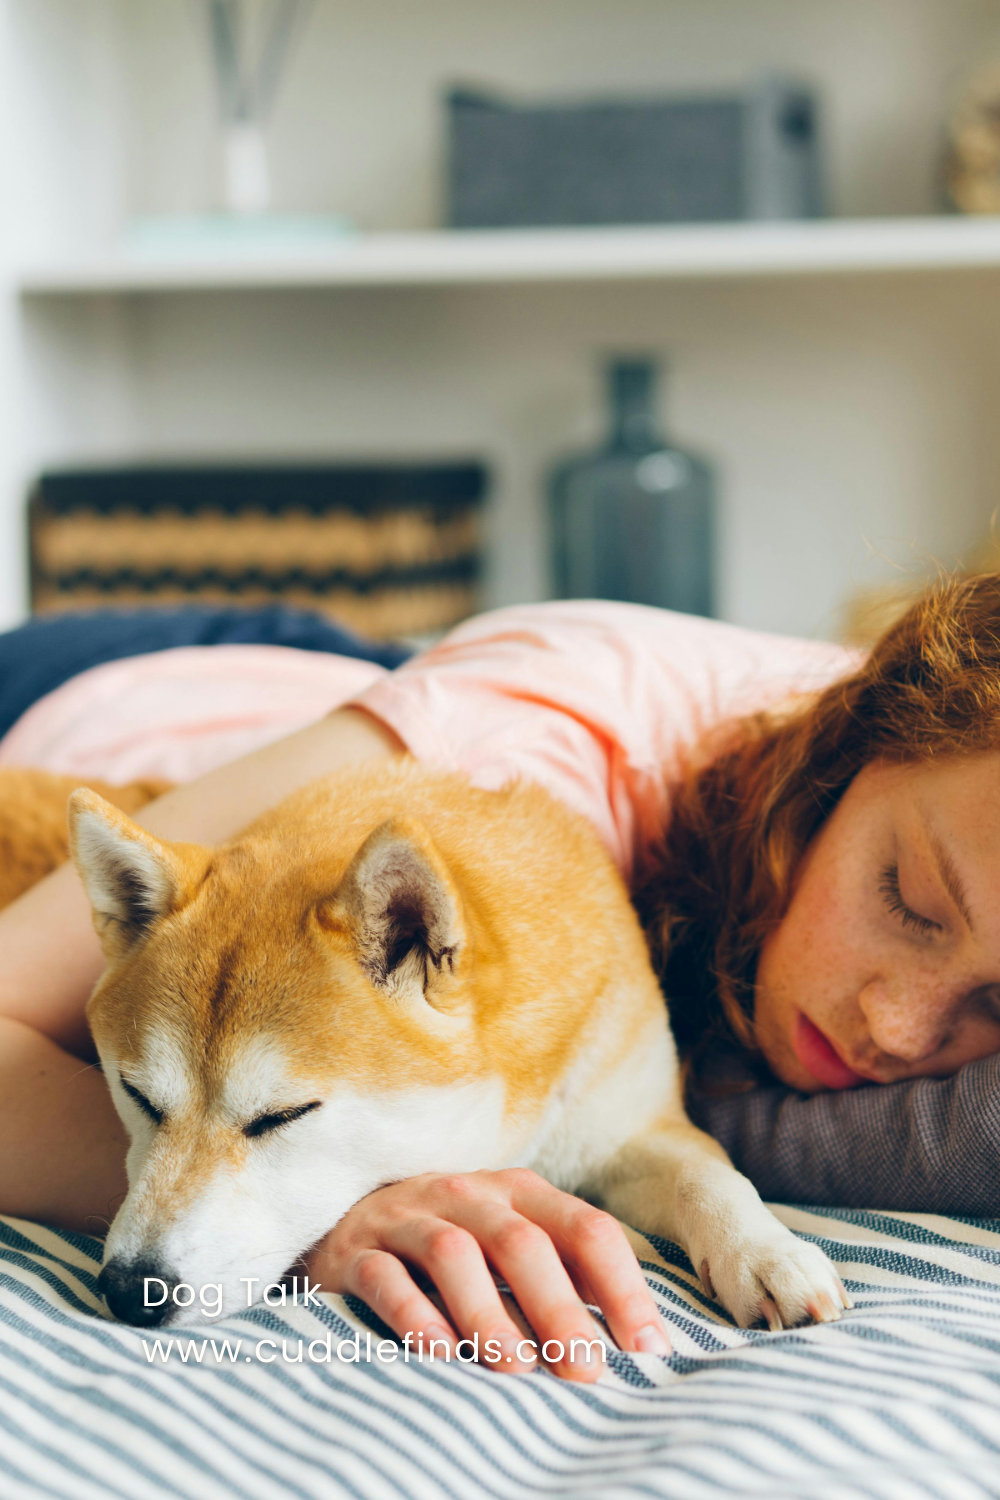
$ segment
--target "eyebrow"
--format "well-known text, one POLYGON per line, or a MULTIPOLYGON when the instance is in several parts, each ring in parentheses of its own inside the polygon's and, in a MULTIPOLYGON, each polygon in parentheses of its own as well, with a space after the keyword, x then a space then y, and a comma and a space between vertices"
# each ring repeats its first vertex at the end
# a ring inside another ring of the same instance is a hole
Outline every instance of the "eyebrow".
POLYGON ((974 928, 963 883, 959 875, 952 856, 936 833, 928 828, 928 837, 939 875, 948 893, 970 931, 974 928))

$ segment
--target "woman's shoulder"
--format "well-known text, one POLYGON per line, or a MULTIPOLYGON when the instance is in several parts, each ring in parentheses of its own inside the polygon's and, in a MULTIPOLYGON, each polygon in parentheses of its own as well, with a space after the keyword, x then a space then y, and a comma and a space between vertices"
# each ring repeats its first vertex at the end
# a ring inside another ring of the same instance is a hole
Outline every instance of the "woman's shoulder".
POLYGON ((676 661, 677 656, 688 654, 722 663, 769 662, 792 665, 814 663, 848 670, 857 658, 857 653, 834 643, 766 632, 727 622, 647 606, 603 600, 570 600, 512 605, 481 613, 456 626, 436 645, 409 662, 411 668, 493 644, 521 652, 557 648, 569 653, 603 643, 619 649, 632 646, 656 657, 676 661))
MULTIPOLYGON (((699 732, 719 720, 770 707, 791 695, 817 691, 854 668, 860 656, 841 645, 768 633, 725 622, 637 605, 595 599, 511 606, 477 616, 454 629, 442 642, 403 668, 402 672, 456 674, 485 685, 506 683, 514 692, 545 688, 601 721, 622 714, 632 723, 637 713, 650 725, 660 719, 670 739, 699 732)), ((654 754, 661 756, 664 748, 657 734, 654 754)))

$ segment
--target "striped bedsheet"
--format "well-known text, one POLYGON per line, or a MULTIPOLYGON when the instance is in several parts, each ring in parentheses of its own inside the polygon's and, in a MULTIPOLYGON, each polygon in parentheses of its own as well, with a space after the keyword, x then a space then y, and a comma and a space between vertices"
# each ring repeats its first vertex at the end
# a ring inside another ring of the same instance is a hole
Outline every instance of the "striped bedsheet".
POLYGON ((0 1497, 153 1500, 304 1500, 308 1497, 412 1497, 416 1500, 477 1500, 481 1497, 721 1497, 948 1497, 1000 1496, 1000 1221, 957 1221, 930 1216, 791 1208, 778 1210, 793 1230, 822 1244, 838 1265, 857 1307, 838 1324, 777 1333, 737 1330, 704 1295, 685 1258, 671 1245, 635 1238, 648 1278, 673 1328, 675 1352, 670 1360, 613 1352, 598 1386, 570 1386, 544 1373, 512 1379, 452 1363, 319 1362, 327 1335, 343 1355, 356 1330, 361 1351, 387 1334, 360 1305, 329 1296, 318 1309, 257 1307, 203 1332, 185 1331, 163 1359, 170 1332, 144 1333, 106 1321, 95 1288, 98 1242, 9 1219, 0 1220, 0 1497), (314 1362, 288 1363, 300 1342, 313 1346, 314 1362))

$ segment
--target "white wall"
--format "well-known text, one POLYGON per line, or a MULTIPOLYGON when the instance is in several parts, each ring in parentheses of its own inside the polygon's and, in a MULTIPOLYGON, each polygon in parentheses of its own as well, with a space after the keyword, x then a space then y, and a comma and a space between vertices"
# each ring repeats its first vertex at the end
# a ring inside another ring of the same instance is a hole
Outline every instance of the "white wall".
MULTIPOLYGON (((665 407, 677 437, 717 460, 725 503, 719 591, 723 616, 761 629, 835 635, 844 598, 854 587, 942 561, 947 566, 987 530, 996 495, 997 348, 1000 344, 1000 285, 994 276, 865 278, 827 285, 799 282, 616 288, 543 288, 173 295, 135 300, 124 329, 113 322, 89 329, 95 351, 113 335, 128 345, 130 427, 116 401, 125 399, 98 363, 59 422, 89 453, 107 453, 109 411, 130 434, 125 451, 177 456, 484 455, 494 467, 494 561, 486 602, 534 598, 545 593, 542 480, 554 456, 601 436, 599 361, 611 349, 652 349, 674 362, 665 407)), ((60 373, 56 385, 65 404, 69 381, 60 373)))
MULTIPOLYGON (((88 450, 100 439, 80 397, 81 388, 98 389, 100 355, 88 333, 81 338, 64 338, 65 320, 49 338, 45 312, 37 309, 26 322, 15 288, 17 269, 35 256, 102 240, 125 213, 127 193, 124 40, 118 0, 0 0, 0 629, 18 620, 28 607, 24 499, 31 474, 61 454, 88 450), (33 374, 40 360, 48 376, 37 388, 33 374), (64 374, 69 386, 63 391, 57 372, 64 374)), ((105 434, 116 447, 118 422, 105 434)), ((87 312, 82 308, 74 317, 87 323, 87 312)))

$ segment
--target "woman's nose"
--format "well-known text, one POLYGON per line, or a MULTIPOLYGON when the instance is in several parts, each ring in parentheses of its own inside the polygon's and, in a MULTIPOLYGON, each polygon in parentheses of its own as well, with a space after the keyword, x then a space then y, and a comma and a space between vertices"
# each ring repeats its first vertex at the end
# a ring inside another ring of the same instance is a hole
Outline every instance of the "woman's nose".
POLYGON ((910 1063, 919 1063, 934 1055, 945 1043, 951 1022, 952 998, 942 986, 877 981, 866 986, 859 996, 859 1003, 867 1022, 872 1042, 882 1052, 910 1063))

